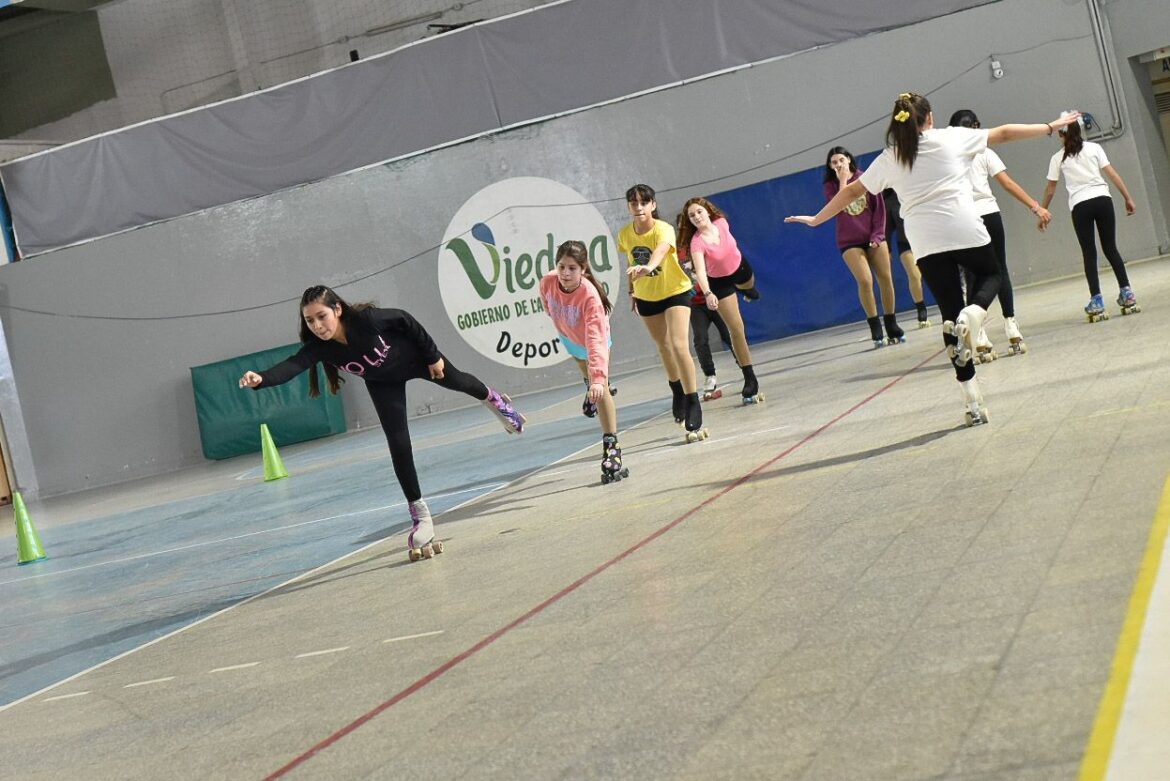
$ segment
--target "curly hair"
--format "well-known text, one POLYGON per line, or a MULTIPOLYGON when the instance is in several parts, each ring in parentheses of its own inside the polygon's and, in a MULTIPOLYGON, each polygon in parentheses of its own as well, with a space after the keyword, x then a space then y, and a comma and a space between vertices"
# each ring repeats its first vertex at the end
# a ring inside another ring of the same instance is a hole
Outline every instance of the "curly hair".
POLYGON ((727 219, 725 214, 717 206, 707 199, 702 197, 693 197, 685 203, 676 220, 677 235, 676 240, 677 246, 689 248, 690 242, 696 231, 695 227, 687 215, 691 206, 697 204, 703 207, 707 211, 711 221, 721 218, 727 219))

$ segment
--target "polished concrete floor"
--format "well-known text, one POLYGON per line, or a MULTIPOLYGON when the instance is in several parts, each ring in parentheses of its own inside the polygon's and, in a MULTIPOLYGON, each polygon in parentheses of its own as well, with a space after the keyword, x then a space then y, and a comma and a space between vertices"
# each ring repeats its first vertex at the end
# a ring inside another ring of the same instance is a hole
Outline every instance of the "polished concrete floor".
MULTIPOLYGON (((1076 278, 1017 291, 1017 312, 1030 352, 978 368, 992 423, 969 429, 937 327, 909 331, 907 344, 871 352, 864 323, 756 346, 753 358, 768 401, 742 408, 729 354, 716 355, 729 395, 704 407, 710 440, 688 445, 670 417, 660 370, 617 378, 628 481, 600 486, 598 426, 581 416, 578 387, 518 399, 530 420, 523 438, 508 437, 480 407, 413 421, 418 461, 447 552, 414 565, 405 556, 404 509, 378 432, 364 432, 282 449, 290 479, 265 484, 255 460, 240 459, 154 480, 31 506, 50 560, 0 573, 0 777, 27 779, 276 778, 993 779, 1166 778, 1170 656, 1170 564, 1157 576, 1170 500, 1163 498, 1170 460, 1170 269, 1164 260, 1130 265, 1143 314, 1084 323, 1085 282, 1076 278)), ((988 332, 1004 347, 997 305, 988 332)))

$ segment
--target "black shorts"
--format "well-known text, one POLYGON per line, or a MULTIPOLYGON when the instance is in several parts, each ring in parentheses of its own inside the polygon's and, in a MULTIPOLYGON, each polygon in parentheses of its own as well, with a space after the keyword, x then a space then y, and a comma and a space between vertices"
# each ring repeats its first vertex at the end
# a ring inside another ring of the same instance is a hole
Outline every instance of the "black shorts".
POLYGON ((690 308, 693 291, 689 290, 682 293, 658 301, 650 301, 634 298, 635 304, 638 314, 643 317, 650 317, 664 313, 667 309, 680 306, 690 308))
POLYGON ((745 257, 736 271, 729 276, 719 277, 708 276, 708 282, 711 290, 718 299, 724 299, 735 294, 739 286, 749 283, 753 276, 753 270, 745 257))
POLYGON ((904 222, 900 213, 900 202, 893 190, 888 189, 883 192, 884 202, 886 209, 886 238, 888 243, 896 233, 896 238, 893 243, 899 255, 912 251, 911 246, 905 234, 904 222))
POLYGON ((875 249, 867 243, 865 244, 852 244, 841 247, 839 249, 842 254, 851 249, 859 249, 868 254, 869 249, 875 249))

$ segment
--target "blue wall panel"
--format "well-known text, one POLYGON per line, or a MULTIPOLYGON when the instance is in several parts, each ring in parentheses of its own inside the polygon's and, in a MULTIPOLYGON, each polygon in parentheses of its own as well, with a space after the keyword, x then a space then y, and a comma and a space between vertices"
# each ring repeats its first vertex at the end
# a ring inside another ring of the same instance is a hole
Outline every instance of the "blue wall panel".
MULTIPOLYGON (((712 195, 708 198, 727 214, 734 236, 755 271, 762 300, 741 306, 750 342, 773 339, 865 319, 857 296, 855 283, 836 246, 834 226, 831 222, 814 229, 782 222, 788 214, 815 214, 823 205, 823 165, 815 168, 712 195)), ((896 256, 891 258, 898 311, 914 310, 904 269, 896 256)), ((857 157, 858 166, 863 170, 878 154, 874 151, 857 157)), ((927 290, 927 304, 934 304, 927 290)))

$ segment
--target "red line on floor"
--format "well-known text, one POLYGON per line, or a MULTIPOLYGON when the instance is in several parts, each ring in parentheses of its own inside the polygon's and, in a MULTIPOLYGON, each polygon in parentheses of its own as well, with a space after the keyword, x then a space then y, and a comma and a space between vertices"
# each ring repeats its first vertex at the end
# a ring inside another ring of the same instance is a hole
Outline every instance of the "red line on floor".
POLYGON ((280 778, 395 705, 432 682, 450 670, 476 654, 512 630, 529 620, 605 571, 646 546, 700 511, 737 488, 765 469, 786 457, 846 417, 850 415, 941 354, 940 350, 889 382, 867 397, 822 425, 796 443, 755 468, 643 539, 530 609, 520 616, 430 672, 376 707, 336 731, 265 778, 266 781, 280 778))

